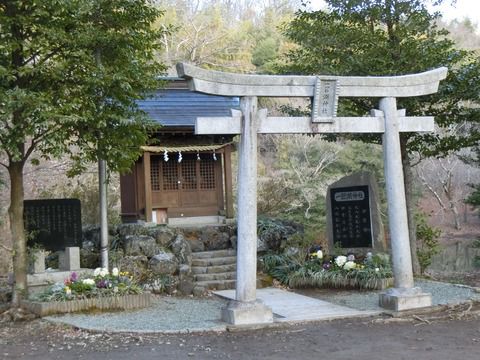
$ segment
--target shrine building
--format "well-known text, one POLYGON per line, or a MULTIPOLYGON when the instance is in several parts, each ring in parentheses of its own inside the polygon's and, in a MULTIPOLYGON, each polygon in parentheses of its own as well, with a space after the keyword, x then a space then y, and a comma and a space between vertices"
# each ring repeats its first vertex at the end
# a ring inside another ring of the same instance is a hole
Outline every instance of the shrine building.
POLYGON ((143 154, 135 163, 131 172, 120 176, 121 196, 121 216, 123 222, 133 222, 143 220, 148 222, 173 224, 186 222, 190 219, 201 223, 219 223, 226 219, 233 218, 232 173, 231 169, 232 135, 195 135, 195 121, 197 117, 220 117, 231 116, 231 109, 239 109, 239 97, 218 96, 189 91, 186 80, 178 78, 169 78, 167 86, 144 100, 138 102, 140 109, 146 112, 150 119, 161 126, 153 136, 154 145, 142 147, 143 154))

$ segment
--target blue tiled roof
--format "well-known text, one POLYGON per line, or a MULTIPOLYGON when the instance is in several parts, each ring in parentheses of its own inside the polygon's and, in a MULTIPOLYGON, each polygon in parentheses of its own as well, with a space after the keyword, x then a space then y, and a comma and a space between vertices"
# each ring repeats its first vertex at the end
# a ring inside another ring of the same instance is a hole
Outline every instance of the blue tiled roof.
POLYGON ((157 92, 152 96, 138 102, 139 108, 147 113, 154 121, 159 123, 166 127, 194 127, 196 117, 216 117, 231 116, 231 108, 239 109, 239 97, 227 97, 211 95, 195 92, 185 89, 164 89, 157 92))

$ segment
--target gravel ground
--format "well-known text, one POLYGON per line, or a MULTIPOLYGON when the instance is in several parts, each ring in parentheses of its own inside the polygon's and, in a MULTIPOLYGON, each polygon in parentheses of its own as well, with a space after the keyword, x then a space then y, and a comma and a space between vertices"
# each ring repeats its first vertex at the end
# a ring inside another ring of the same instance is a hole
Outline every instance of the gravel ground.
MULTIPOLYGON (((220 316, 222 307, 226 305, 226 300, 215 297, 207 298, 188 298, 155 296, 151 307, 140 310, 120 312, 73 314, 46 317, 47 320, 59 323, 64 323, 88 330, 115 332, 133 332, 150 333, 154 332, 173 333, 183 333, 207 331, 222 331, 226 329, 226 324, 221 321, 220 316)), ((295 292, 359 310, 382 310, 378 305, 378 291, 351 291, 316 289, 302 289, 295 292)), ((476 293, 473 288, 458 285, 424 280, 420 280, 415 283, 426 292, 431 293, 433 305, 461 303, 471 299, 480 300, 480 293, 476 293)))
POLYGON ((150 307, 140 310, 118 312, 69 314, 58 316, 52 316, 44 318, 50 321, 69 324, 84 329, 99 331, 126 332, 142 332, 185 333, 203 331, 222 331, 226 329, 225 323, 220 322, 221 308, 227 303, 223 300, 218 298, 188 298, 155 296, 150 307))
MULTIPOLYGON (((313 289, 303 289, 296 292, 309 296, 315 297, 326 301, 360 310, 383 310, 378 305, 378 294, 382 291, 369 291, 341 290, 337 291, 313 289)), ((414 285, 421 288, 424 292, 432 294, 432 304, 436 305, 461 303, 471 299, 480 301, 480 293, 476 293, 474 289, 461 285, 424 280, 417 280, 414 285)))

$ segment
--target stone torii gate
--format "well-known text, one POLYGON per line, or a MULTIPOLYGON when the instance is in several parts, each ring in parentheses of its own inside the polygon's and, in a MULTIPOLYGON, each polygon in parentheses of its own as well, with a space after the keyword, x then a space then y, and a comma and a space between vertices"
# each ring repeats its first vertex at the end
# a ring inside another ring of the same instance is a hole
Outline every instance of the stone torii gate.
POLYGON ((441 68, 418 74, 387 77, 295 76, 245 75, 206 70, 182 63, 176 66, 179 76, 188 79, 190 90, 216 95, 239 96, 241 111, 232 110, 232 117, 196 118, 195 134, 240 134, 238 177, 238 228, 236 298, 222 312, 223 320, 233 324, 265 323, 273 321, 272 310, 256 299, 257 226, 257 134, 276 133, 280 134, 353 133, 383 133, 384 162, 394 280, 394 287, 381 294, 379 300, 382 307, 397 310, 401 310, 431 305, 431 296, 414 287, 399 136, 399 132, 430 132, 434 130, 434 117, 408 117, 404 110, 397 110, 396 98, 420 96, 437 92, 440 80, 446 79, 447 68, 441 68), (312 117, 268 117, 266 109, 257 109, 257 96, 266 97, 313 97, 312 117), (372 110, 370 117, 335 117, 339 97, 380 97, 379 110, 372 110))

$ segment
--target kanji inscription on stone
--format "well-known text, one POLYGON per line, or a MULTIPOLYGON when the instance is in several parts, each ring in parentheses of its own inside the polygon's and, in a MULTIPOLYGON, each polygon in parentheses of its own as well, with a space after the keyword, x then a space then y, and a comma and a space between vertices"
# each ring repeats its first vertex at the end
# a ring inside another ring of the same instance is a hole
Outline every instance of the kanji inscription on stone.
POLYGON ((349 187, 337 188, 331 189, 331 200, 333 235, 334 243, 339 243, 342 248, 351 248, 372 247, 372 230, 369 200, 369 191, 368 186, 353 186, 349 187))
POLYGON ((314 97, 312 111, 312 122, 333 122, 333 118, 336 116, 338 101, 337 80, 324 80, 317 78, 315 85, 314 97))
POLYGON ((63 250, 67 247, 80 247, 82 239, 81 210, 81 204, 79 199, 47 199, 43 200, 24 200, 24 220, 25 228, 28 234, 28 246, 36 244, 42 245, 46 250, 53 251, 63 250))

